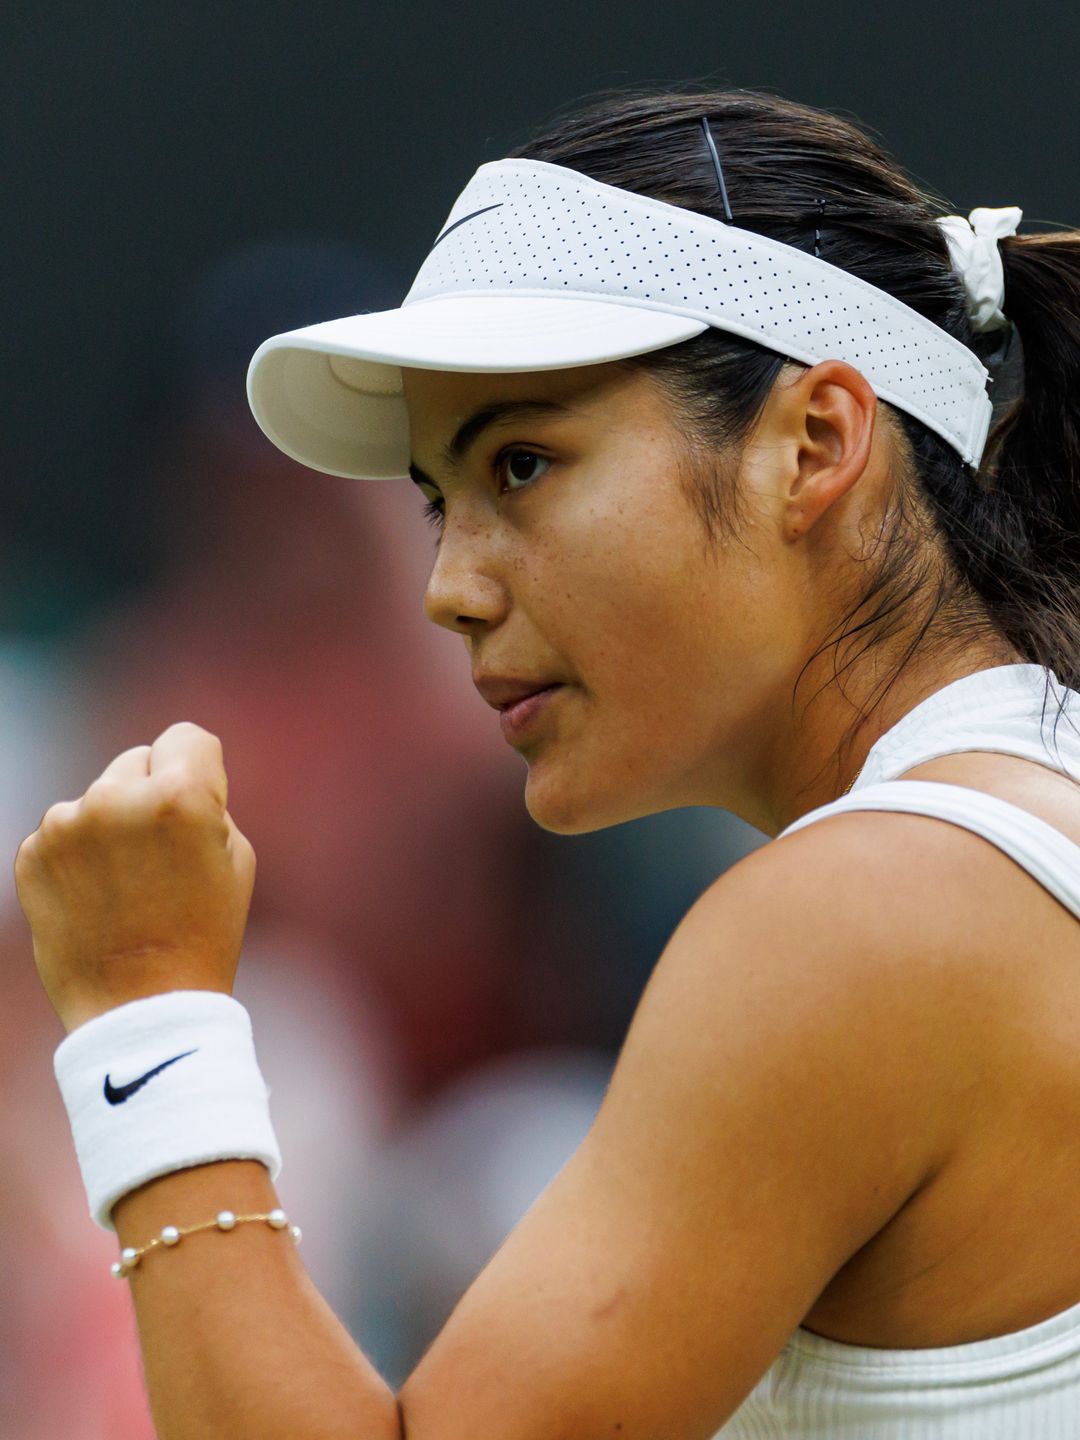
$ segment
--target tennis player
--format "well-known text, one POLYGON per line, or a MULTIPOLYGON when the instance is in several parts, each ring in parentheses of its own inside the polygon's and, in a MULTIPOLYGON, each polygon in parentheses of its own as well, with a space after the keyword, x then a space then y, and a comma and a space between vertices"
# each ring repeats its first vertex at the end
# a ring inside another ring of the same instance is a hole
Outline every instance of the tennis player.
POLYGON ((253 358, 248 387, 257 419, 276 444, 314 469, 361 478, 413 477, 440 533, 426 610, 464 639, 477 687, 528 766, 526 805, 540 826, 570 834, 687 804, 723 806, 775 838, 712 884, 679 925, 647 986, 592 1132, 472 1286, 401 1392, 393 1394, 312 1288, 272 1184, 280 1162, 247 1014, 230 995, 256 868, 252 847, 232 823, 219 741, 187 722, 116 758, 78 801, 55 805, 20 850, 15 871, 43 982, 68 1032, 55 1059, 94 1218, 119 1234, 118 1282, 132 1285, 153 1411, 162 1440, 695 1440, 706 1437, 892 1440, 1076 1440, 1080 1419, 1080 232, 1017 235, 1018 208, 948 216, 860 131, 830 115, 753 93, 610 97, 558 123, 515 157, 483 165, 461 194, 400 310, 341 318, 269 339, 253 358))

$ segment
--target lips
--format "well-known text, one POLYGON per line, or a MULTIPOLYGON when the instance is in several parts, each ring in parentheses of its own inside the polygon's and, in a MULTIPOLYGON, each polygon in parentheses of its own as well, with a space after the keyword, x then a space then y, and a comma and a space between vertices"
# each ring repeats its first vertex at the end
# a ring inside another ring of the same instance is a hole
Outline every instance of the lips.
POLYGON ((532 690, 500 708, 500 726, 505 739, 514 746, 520 748, 538 740, 546 716, 550 708, 565 691, 566 687, 558 682, 537 690, 532 690))
POLYGON ((562 682, 548 678, 525 678, 490 676, 476 676, 473 680, 477 690, 488 704, 497 710, 505 711, 527 698, 558 686, 562 682))

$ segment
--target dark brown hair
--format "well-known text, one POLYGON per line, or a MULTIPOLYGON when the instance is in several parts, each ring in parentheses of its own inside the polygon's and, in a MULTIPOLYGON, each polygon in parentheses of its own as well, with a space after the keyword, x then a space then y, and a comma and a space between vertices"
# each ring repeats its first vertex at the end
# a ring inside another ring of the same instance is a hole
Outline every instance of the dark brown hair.
MULTIPOLYGON (((835 115, 758 92, 611 93, 559 118, 514 153, 570 167, 604 182, 723 220, 723 202, 700 120, 707 117, 720 154, 735 224, 824 257, 906 303, 979 353, 994 377, 994 424, 978 474, 922 423, 892 408, 905 461, 858 600, 815 654, 833 646, 836 679, 869 647, 914 625, 914 635, 898 667, 864 714, 875 707, 910 657, 925 643, 964 644, 975 636, 1001 638, 1003 656, 1045 666, 1070 688, 1080 688, 1080 231, 1018 236, 1001 241, 1010 331, 973 335, 961 282, 951 268, 946 241, 934 220, 952 207, 917 184, 862 130, 835 115)), ((748 435, 784 363, 783 356, 711 328, 692 340, 625 362, 650 372, 666 386, 702 453, 711 452, 714 464, 699 469, 693 494, 711 538, 737 530, 738 495, 715 460, 748 435)))

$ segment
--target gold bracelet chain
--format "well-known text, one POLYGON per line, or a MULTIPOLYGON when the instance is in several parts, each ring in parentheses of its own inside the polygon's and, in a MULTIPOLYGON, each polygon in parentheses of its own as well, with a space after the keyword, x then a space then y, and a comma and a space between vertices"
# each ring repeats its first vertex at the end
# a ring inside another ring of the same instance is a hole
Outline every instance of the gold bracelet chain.
POLYGON ((165 1225, 153 1239, 141 1247, 125 1247, 121 1252, 120 1259, 111 1266, 112 1274, 118 1278, 127 1278, 146 1255, 158 1247, 172 1248, 187 1236, 212 1229, 227 1232, 244 1223, 263 1222, 275 1231, 288 1229, 296 1244, 303 1238, 300 1227, 290 1223, 284 1209, 276 1208, 269 1212, 254 1214, 237 1214, 229 1210, 223 1210, 212 1220, 188 1227, 165 1225))

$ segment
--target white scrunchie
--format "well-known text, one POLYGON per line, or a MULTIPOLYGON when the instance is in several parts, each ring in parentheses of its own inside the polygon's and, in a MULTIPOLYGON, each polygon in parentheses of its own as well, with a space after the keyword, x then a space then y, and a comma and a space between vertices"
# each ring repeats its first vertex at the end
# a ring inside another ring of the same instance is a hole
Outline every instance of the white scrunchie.
POLYGON ((998 245, 999 240, 1016 233, 1023 213, 1018 206, 999 208, 975 208, 967 220, 960 216, 941 216, 937 222, 946 236, 953 268, 963 280, 968 298, 968 311, 974 330, 980 332, 1002 328, 1008 324, 1002 308, 1004 299, 1004 272, 998 245))

